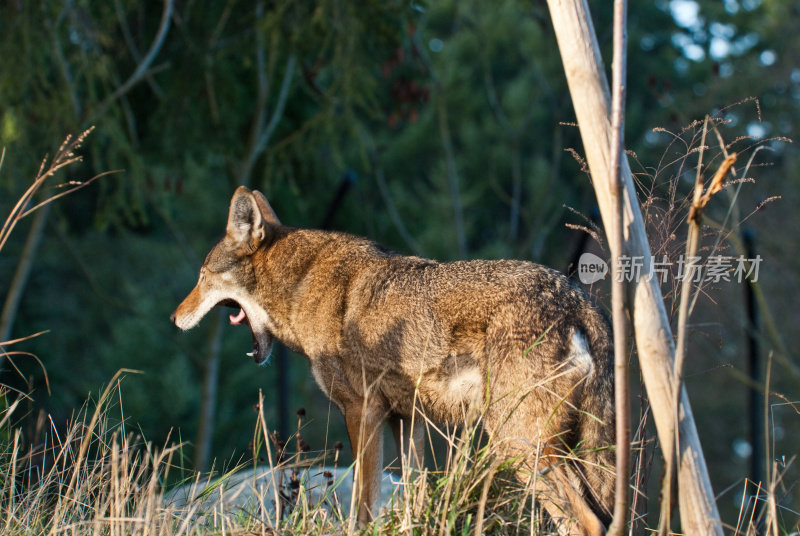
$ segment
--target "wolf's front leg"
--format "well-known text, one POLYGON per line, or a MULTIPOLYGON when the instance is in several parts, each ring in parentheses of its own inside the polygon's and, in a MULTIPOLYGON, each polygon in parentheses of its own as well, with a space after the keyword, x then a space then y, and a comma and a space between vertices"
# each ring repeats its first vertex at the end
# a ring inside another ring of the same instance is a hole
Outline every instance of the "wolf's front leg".
POLYGON ((354 479, 354 497, 358 505, 358 519, 361 524, 366 523, 372 520, 377 512, 378 502, 380 494, 380 483, 382 472, 382 463, 383 439, 382 427, 386 414, 384 408, 377 404, 370 404, 370 400, 365 399, 354 401, 343 409, 354 458, 356 461, 354 479))

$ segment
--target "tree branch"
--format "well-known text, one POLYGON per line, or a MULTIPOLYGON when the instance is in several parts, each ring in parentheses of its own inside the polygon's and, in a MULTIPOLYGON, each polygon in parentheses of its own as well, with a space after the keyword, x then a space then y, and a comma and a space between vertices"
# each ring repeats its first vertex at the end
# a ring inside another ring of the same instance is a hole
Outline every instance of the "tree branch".
MULTIPOLYGON (((130 51, 132 56, 136 62, 141 62, 141 54, 136 45, 127 23, 123 9, 120 0, 114 0, 115 11, 117 16, 124 39, 130 51)), ((163 98, 164 92, 148 72, 147 77, 147 81, 154 93, 159 99, 163 98)))
POLYGON ((159 28, 155 37, 147 53, 137 66, 132 75, 97 107, 92 114, 92 119, 102 115, 111 103, 125 94, 148 73, 148 69, 160 51, 161 48, 169 31, 174 4, 174 0, 164 0, 164 6, 159 28))
POLYGON ((620 175, 620 161, 623 155, 624 139, 625 85, 626 75, 626 18, 627 4, 625 0, 614 0, 612 107, 612 127, 610 148, 611 162, 609 182, 612 186, 611 197, 613 212, 613 235, 608 238, 612 252, 613 271, 612 290, 612 313, 614 340, 616 431, 616 493, 613 517, 608 533, 612 536, 621 536, 626 532, 628 516, 628 493, 630 473, 630 409, 628 343, 626 285, 621 269, 621 258, 625 251, 623 226, 624 218, 623 202, 624 184, 620 175))
MULTIPOLYGON (((369 155, 379 192, 387 208, 388 213, 391 220, 401 237, 415 255, 423 255, 419 245, 408 230, 403 221, 391 197, 388 187, 383 169, 380 163, 378 154, 374 147, 369 140, 369 155)), ((368 139, 368 135, 364 137, 368 139)))
POLYGON ((460 258, 465 259, 468 254, 466 237, 464 228, 463 205, 462 207, 458 172, 449 124, 444 94, 444 90, 439 86, 438 89, 439 95, 437 101, 437 108, 439 123, 440 134, 445 156, 448 182, 452 201, 457 244, 460 258))
MULTIPOLYGON (((50 206, 45 206, 43 210, 39 211, 34 219, 22 252, 17 263, 17 267, 7 293, 0 318, 0 344, 8 344, 14 341, 6 342, 10 337, 14 322, 22 295, 32 268, 34 256, 42 237, 50 206)), ((6 357, 0 353, 0 370, 6 357)))
POLYGON ((296 57, 293 53, 287 61, 281 86, 278 97, 269 122, 263 129, 259 129, 251 137, 252 143, 243 163, 240 175, 239 184, 249 186, 252 178, 252 171, 256 162, 266 148, 283 114, 288 97, 289 91, 296 66, 296 57))

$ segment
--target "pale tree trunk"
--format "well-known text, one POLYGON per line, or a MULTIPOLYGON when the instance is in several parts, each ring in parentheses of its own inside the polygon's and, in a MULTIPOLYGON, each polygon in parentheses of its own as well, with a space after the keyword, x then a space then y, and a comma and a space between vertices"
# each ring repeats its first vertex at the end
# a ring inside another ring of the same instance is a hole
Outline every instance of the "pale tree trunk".
POLYGON ((204 471, 208 469, 210 460, 217 405, 217 395, 219 379, 219 368, 223 330, 227 316, 224 310, 220 310, 209 316, 213 317, 213 322, 209 336, 208 350, 203 365, 203 377, 201 391, 201 405, 198 417, 198 428, 195 440, 195 450, 194 457, 196 470, 204 471))
MULTIPOLYGON (((677 421, 679 452, 678 467, 679 489, 679 503, 683 532, 689 534, 723 534, 706 466, 686 392, 682 389, 678 416, 674 415, 673 390, 674 384, 673 363, 675 348, 670 326, 656 277, 648 277, 652 272, 651 255, 628 161, 623 158, 620 164, 621 179, 624 183, 624 229, 625 243, 622 250, 631 257, 640 257, 643 262, 641 276, 632 283, 628 302, 633 304, 633 327, 640 363, 658 434, 666 456, 671 456, 677 421)), ((610 106, 609 88, 604 72, 594 29, 585 0, 548 0, 549 7, 598 202, 605 228, 613 230, 612 174, 610 106)))
MULTIPOLYGON (((49 203, 40 208, 33 217, 33 221, 15 272, 7 293, 0 318, 0 344, 12 338, 12 332, 21 299, 31 271, 38 247, 44 232, 50 209, 49 203)), ((4 364, 5 356, 0 352, 0 371, 4 364)))

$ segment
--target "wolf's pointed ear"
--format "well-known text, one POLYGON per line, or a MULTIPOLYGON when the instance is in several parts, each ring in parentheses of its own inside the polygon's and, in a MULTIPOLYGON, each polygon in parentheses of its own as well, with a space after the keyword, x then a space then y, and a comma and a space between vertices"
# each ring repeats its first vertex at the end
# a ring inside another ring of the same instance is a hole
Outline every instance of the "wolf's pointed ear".
POLYGON ((254 190, 252 193, 255 199, 264 221, 273 225, 281 225, 281 224, 276 214, 268 202, 266 198, 260 191, 254 190))
POLYGON ((230 206, 227 227, 227 234, 248 253, 255 251, 271 234, 271 223, 266 221, 256 196, 245 187, 240 186, 234 193, 230 206))

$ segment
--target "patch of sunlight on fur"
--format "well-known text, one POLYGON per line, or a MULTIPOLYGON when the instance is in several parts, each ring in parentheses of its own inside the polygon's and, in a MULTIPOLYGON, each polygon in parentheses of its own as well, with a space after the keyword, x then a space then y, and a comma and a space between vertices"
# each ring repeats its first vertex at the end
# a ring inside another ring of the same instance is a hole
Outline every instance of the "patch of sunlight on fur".
POLYGON ((450 400, 453 406, 462 404, 468 408, 476 408, 480 404, 483 386, 483 379, 479 369, 473 366, 450 377, 447 383, 447 390, 444 398, 450 400))

